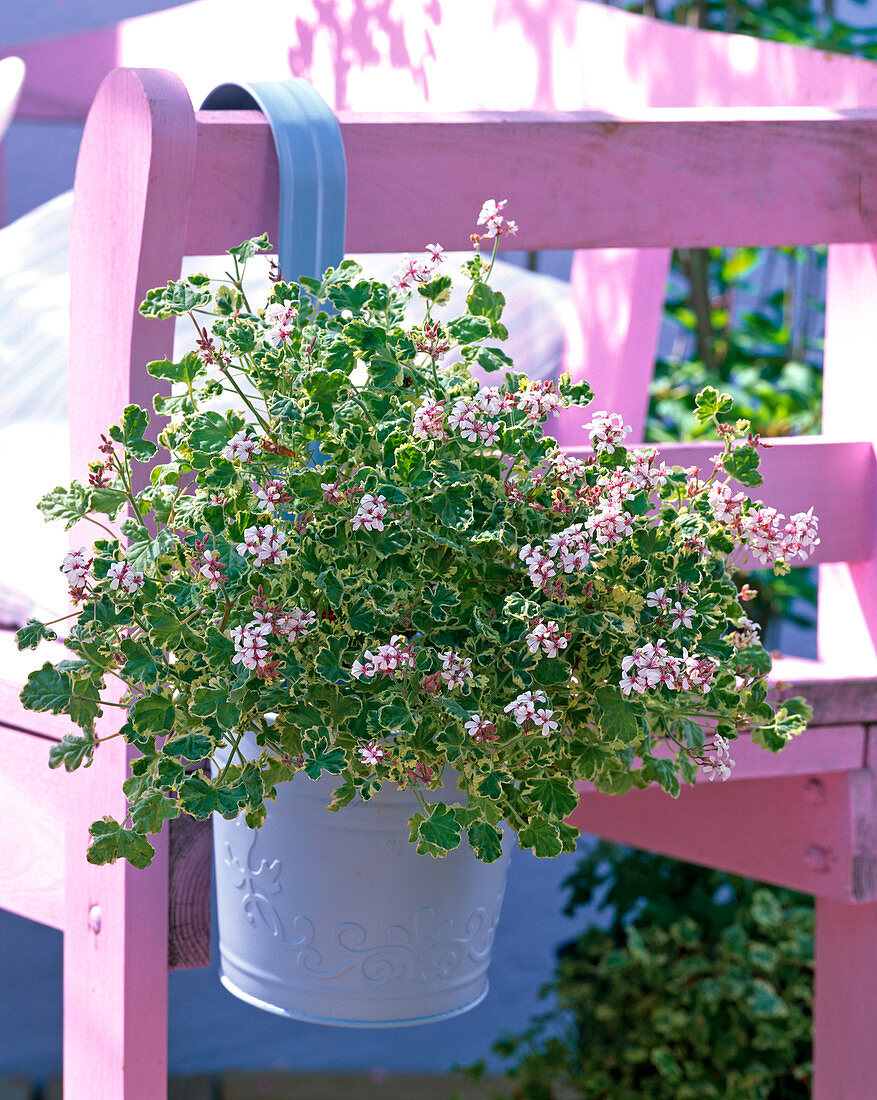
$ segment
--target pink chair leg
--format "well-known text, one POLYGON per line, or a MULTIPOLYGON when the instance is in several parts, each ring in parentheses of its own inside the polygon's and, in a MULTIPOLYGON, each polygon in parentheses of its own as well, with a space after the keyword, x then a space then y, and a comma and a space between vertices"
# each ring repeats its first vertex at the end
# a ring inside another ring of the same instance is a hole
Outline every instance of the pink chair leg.
POLYGON ((124 862, 94 868, 85 861, 89 825, 95 817, 108 812, 121 821, 126 813, 120 790, 126 747, 119 739, 103 744, 92 767, 67 778, 74 787, 68 795, 67 838, 66 920, 64 938, 64 1091, 71 1100, 165 1100, 167 1084, 167 1018, 168 910, 167 837, 153 838, 157 855, 147 872, 134 869, 124 862))
POLYGON ((877 1095, 877 1044, 874 1040, 874 1021, 877 1014, 877 904, 848 905, 838 901, 816 898, 816 956, 813 1100, 866 1100, 877 1095))
MULTIPOLYGON (((576 310, 576 324, 568 331, 564 367, 575 379, 586 378, 596 393, 591 409, 619 412, 632 429, 630 441, 642 441, 663 309, 671 252, 666 249, 647 249, 606 249, 576 252, 571 273, 571 298, 576 310)), ((581 412, 563 414, 550 431, 566 446, 584 443, 581 412)))

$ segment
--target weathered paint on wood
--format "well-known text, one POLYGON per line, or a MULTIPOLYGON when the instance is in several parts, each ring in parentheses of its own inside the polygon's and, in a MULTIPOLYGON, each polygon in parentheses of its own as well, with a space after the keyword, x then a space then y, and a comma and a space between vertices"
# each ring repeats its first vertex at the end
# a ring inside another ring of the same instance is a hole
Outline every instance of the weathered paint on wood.
POLYGON ((67 796, 66 775, 48 769, 48 755, 52 741, 0 726, 0 845, 3 856, 3 871, 0 877, 0 907, 62 930, 65 923, 65 876, 64 843, 67 796))
POLYGON ((209 821, 200 822, 185 815, 170 822, 169 841, 168 934, 168 965, 171 970, 208 966, 210 961, 210 910, 212 859, 212 829, 209 821))
MULTIPOLYGON (((136 312, 148 289, 179 273, 194 155, 194 121, 187 93, 176 76, 163 72, 119 70, 105 80, 88 120, 78 163, 71 235, 70 429, 72 470, 80 474, 94 455, 98 437, 131 401, 149 407, 155 387, 143 364, 171 352, 172 324, 148 322, 136 312)), ((68 777, 66 845, 67 870, 64 978, 64 1076, 68 1093, 103 1100, 133 1097, 162 1099, 167 1091, 167 837, 155 838, 156 860, 147 872, 136 871, 124 862, 96 868, 83 860, 90 822, 105 813, 124 821, 127 811, 121 785, 131 751, 120 738, 103 743, 93 766, 68 777)), ((110 707, 98 727, 104 737, 117 732, 120 712, 110 707)), ((143 468, 134 479, 143 482, 149 472, 143 468)))
POLYGON ((634 790, 620 797, 604 795, 582 784, 580 805, 568 819, 583 831, 673 857, 718 868, 848 904, 877 901, 877 816, 870 792, 875 780, 871 772, 861 769, 854 772, 816 773, 685 786, 676 801, 660 789, 634 790))
MULTIPOLYGON (((339 115, 348 162, 349 195, 347 246, 349 251, 411 251, 436 238, 448 249, 465 249, 484 196, 503 193, 521 226, 514 245, 525 249, 796 244, 867 241, 877 230, 877 132, 877 110, 759 109, 680 109, 646 111, 639 117, 580 111, 567 114, 477 112, 441 118, 412 115, 339 115), (644 171, 648 173, 650 202, 641 202, 644 171)), ((199 142, 194 205, 188 222, 187 253, 219 252, 232 240, 276 229, 276 163, 266 121, 252 112, 199 112, 199 142)))
MULTIPOLYGON (((820 543, 809 560, 795 565, 807 565, 828 561, 866 561, 874 551, 875 542, 871 510, 866 504, 877 483, 877 462, 872 444, 868 440, 844 442, 822 437, 797 437, 770 440, 770 445, 759 453, 764 484, 751 492, 754 496, 788 514, 813 508, 820 521, 820 543)), ((664 461, 685 467, 697 466, 704 475, 712 471, 711 457, 720 449, 715 442, 698 443, 665 443, 656 445, 664 461)), ((586 457, 588 448, 574 446, 566 448, 573 454, 586 457)), ((589 413, 585 410, 578 420, 587 420, 589 413)))
POLYGON ((814 1062, 813 1100, 867 1100, 877 1092, 877 1045, 874 1040, 875 976, 877 972, 877 904, 854 906, 820 896, 816 901, 815 946, 815 987, 813 1056, 814 1062))

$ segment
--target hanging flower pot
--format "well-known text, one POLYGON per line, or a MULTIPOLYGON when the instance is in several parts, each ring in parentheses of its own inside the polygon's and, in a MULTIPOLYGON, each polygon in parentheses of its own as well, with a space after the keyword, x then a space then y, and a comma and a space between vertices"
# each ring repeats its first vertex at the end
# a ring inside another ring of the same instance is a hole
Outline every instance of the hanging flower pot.
MULTIPOLYGON (((388 787, 336 814, 325 810, 337 781, 328 776, 315 782, 302 775, 281 788, 260 829, 249 829, 243 819, 214 818, 214 828, 221 978, 227 989, 253 1005, 297 1019, 349 1026, 400 1026, 432 1022, 465 1012, 479 1003, 488 991, 487 969, 503 897, 510 846, 495 863, 483 864, 465 843, 441 860, 418 854, 408 840, 408 822, 419 806, 412 792, 388 787)), ((441 788, 429 793, 429 801, 454 800, 456 791, 441 788)), ((245 738, 245 755, 259 755, 254 737, 245 738)))
MULTIPOLYGON (((463 314, 445 317, 450 285, 440 245, 406 261, 388 287, 346 259, 317 279, 272 282, 261 303, 245 295, 242 272, 251 256, 271 249, 264 236, 231 249, 232 285, 217 288, 202 274, 151 291, 140 309, 149 317, 191 317, 196 348, 179 362, 152 362, 151 374, 178 384, 173 396, 155 398, 156 411, 171 418, 158 440, 170 453, 139 494, 133 467, 156 459, 145 410, 130 405, 100 446, 88 483, 48 493, 41 507, 71 523, 96 511, 109 537, 67 555, 62 566, 80 611, 68 645, 77 658, 32 673, 21 699, 33 709, 68 713, 83 730, 52 747, 51 762, 71 769, 91 760, 106 678, 112 673, 127 685, 120 732, 139 753, 125 786, 130 818, 95 822, 89 860, 150 862, 149 840, 170 817, 215 815, 224 982, 251 1002, 295 1017, 357 1025, 394 1025, 452 1016, 479 1001, 511 842, 548 858, 575 847, 576 779, 615 793, 656 782, 673 795, 703 768, 713 777, 731 774, 731 740, 743 734, 774 751, 805 726, 808 710, 799 699, 774 710, 765 699, 770 660, 745 612, 726 557, 740 547, 780 573, 818 541, 812 513, 781 517, 730 484, 758 485, 756 441, 745 422, 728 422, 732 399, 709 388, 697 398, 698 417, 719 436, 709 470, 669 468, 652 449, 628 450, 620 417, 596 411, 586 426, 592 451, 571 456, 543 430, 555 413, 591 399, 586 382, 531 382, 501 352, 503 296, 488 285, 500 239, 514 227, 492 199, 480 212, 463 314), (497 386, 481 387, 469 365, 500 372, 497 386), (423 304, 419 320, 405 312, 412 291, 423 304), (228 412, 210 406, 217 394, 240 405, 228 412)), ((52 625, 31 621, 18 636, 22 646, 53 637, 52 625)))

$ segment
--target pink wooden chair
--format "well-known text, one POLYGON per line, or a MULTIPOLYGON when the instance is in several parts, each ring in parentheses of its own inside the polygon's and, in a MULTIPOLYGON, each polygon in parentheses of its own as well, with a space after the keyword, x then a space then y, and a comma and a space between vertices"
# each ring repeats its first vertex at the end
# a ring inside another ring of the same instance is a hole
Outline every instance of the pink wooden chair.
MULTIPOLYGON (((702 111, 646 112, 642 119, 585 115, 433 117, 340 116, 349 165, 348 248, 352 251, 415 250, 436 237, 448 248, 466 248, 472 213, 486 195, 506 195, 521 226, 520 247, 663 249, 670 245, 832 243, 827 348, 826 425, 831 437, 780 442, 767 454, 765 499, 792 510, 814 504, 824 523, 818 559, 839 573, 856 610, 848 622, 851 642, 875 645, 875 536, 874 376, 859 365, 872 344, 877 286, 868 201, 877 173, 874 111, 702 111), (745 162, 746 174, 692 178, 685 165, 702 163, 707 148, 718 166, 745 162), (660 205, 638 204, 643 162, 660 205)), ((135 313, 146 289, 176 275, 183 255, 217 252, 253 233, 276 231, 277 165, 264 119, 251 113, 194 114, 182 84, 168 73, 122 70, 106 79, 90 115, 79 164, 72 241, 71 423, 74 470, 83 470, 99 433, 130 400, 149 405, 154 386, 142 365, 171 351, 171 329, 135 313)), ((833 664, 795 669, 817 709, 815 728, 777 758, 737 750, 739 778, 723 787, 696 787, 675 803, 652 791, 611 799, 585 790, 575 821, 590 831, 805 889, 818 896, 816 1098, 869 1097, 877 1076, 877 1058, 867 1032, 877 961, 877 859, 867 728, 877 712, 873 681, 848 675, 868 666, 838 645, 833 664)), ((0 796, 7 811, 0 822, 0 841, 5 859, 0 906, 65 930, 65 1083, 68 1096, 112 1100, 164 1096, 166 1069, 166 979, 170 920, 172 957, 204 960, 207 882, 198 829, 180 841, 190 858, 170 859, 165 843, 149 872, 90 867, 84 860, 87 824, 102 813, 118 813, 126 749, 108 741, 92 769, 63 778, 45 768, 47 742, 65 733, 65 722, 23 712, 12 685, 1 696, 0 796), (24 787, 43 791, 38 814, 23 799, 24 787)), ((610 286, 608 314, 613 323, 634 282, 627 275, 610 286)), ((672 461, 696 462, 704 447, 664 448, 672 461)), ((642 338, 637 361, 628 344, 615 349, 628 367, 646 359, 642 338)), ((656 298, 643 295, 647 326, 655 326, 656 298)), ((645 371, 631 374, 630 393, 642 391, 645 371)), ((577 445, 574 423, 564 441, 577 445)), ((620 254, 636 269, 637 253, 620 254)))

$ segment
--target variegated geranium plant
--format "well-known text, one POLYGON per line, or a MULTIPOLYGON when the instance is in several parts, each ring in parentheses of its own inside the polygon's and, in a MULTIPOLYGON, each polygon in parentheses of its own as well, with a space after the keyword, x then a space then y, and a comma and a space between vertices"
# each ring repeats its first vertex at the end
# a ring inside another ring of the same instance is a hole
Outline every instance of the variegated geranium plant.
MULTIPOLYGON (((134 471, 157 457, 146 411, 131 405, 99 444, 88 481, 49 493, 40 505, 49 518, 96 519, 102 537, 63 560, 76 610, 66 644, 75 656, 32 673, 21 698, 32 709, 68 714, 82 731, 51 748, 52 766, 87 766, 101 746, 94 724, 105 705, 122 706, 121 733, 138 751, 125 786, 129 817, 96 821, 88 859, 149 864, 149 836, 178 814, 237 816, 260 825, 277 784, 297 777, 337 776, 333 811, 390 783, 414 790, 420 807, 409 824, 418 851, 440 856, 466 839, 482 861, 498 858, 504 822, 540 857, 572 849, 577 832, 564 821, 576 804, 576 779, 615 793, 656 782, 673 795, 702 769, 727 777, 731 740, 743 733, 772 751, 804 728, 808 709, 798 700, 775 709, 766 701, 769 664, 726 559, 740 545, 781 572, 818 540, 810 512, 785 519, 734 489, 759 484, 757 444, 745 422, 728 422, 731 399, 709 388, 697 400, 700 420, 713 425, 720 441, 710 474, 666 466, 652 449, 627 450, 619 416, 593 412, 582 434, 592 452, 566 454, 544 430, 558 410, 590 401, 590 387, 567 377, 540 383, 517 373, 501 348, 503 296, 489 285, 498 240, 515 226, 489 201, 464 272, 470 286, 462 316, 446 316, 450 282, 439 245, 405 264, 388 287, 346 260, 319 280, 271 281, 268 305, 254 309, 242 287, 247 259, 270 248, 265 237, 232 248, 229 286, 196 275, 150 292, 141 308, 148 317, 191 316, 197 346, 178 362, 152 362, 149 373, 174 384, 173 396, 155 398, 155 413, 171 419, 156 440, 168 453, 139 493, 134 471), (451 775, 457 790, 434 804, 422 796, 451 775), (238 748, 245 731, 255 731, 261 755, 247 760, 238 748), (497 375, 498 385, 483 387, 469 371, 472 365, 497 375), (106 698, 107 677, 124 681, 125 694, 106 698), (204 768, 219 750, 226 763, 204 768)), ((22 648, 56 636, 51 625, 31 620, 18 636, 22 648)))

